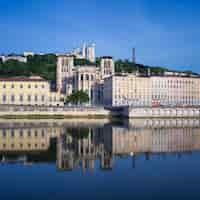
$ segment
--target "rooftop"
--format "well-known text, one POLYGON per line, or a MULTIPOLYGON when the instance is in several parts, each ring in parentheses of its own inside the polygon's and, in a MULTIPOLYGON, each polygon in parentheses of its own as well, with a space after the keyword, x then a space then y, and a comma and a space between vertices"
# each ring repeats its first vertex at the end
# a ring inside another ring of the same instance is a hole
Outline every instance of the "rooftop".
POLYGON ((16 77, 0 77, 0 81, 41 81, 45 82, 48 81, 39 76, 33 76, 27 77, 20 76, 16 77))

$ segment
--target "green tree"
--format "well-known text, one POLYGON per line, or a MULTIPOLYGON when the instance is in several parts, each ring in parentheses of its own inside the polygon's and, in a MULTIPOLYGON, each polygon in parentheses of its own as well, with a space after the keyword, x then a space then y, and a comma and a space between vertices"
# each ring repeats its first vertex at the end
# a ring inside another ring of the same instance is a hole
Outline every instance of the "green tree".
POLYGON ((81 65, 79 66, 84 65, 96 65, 96 63, 90 62, 90 61, 86 59, 82 59, 74 58, 74 65, 76 66, 81 65))
POLYGON ((89 101, 89 97, 87 93, 82 90, 77 90, 79 91, 73 91, 72 94, 67 97, 66 102, 67 103, 71 103, 76 105, 80 105, 84 103, 87 103, 89 101))
POLYGON ((66 132, 75 138, 79 139, 88 138, 89 134, 89 128, 80 127, 78 128, 67 128, 66 132))

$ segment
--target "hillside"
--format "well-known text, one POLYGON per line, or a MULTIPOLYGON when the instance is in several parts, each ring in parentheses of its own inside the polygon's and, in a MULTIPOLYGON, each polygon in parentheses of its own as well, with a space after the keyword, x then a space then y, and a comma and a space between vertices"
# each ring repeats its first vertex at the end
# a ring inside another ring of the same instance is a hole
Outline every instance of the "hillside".
MULTIPOLYGON (((48 80, 55 80, 56 78, 56 55, 52 54, 47 54, 45 55, 37 55, 28 57, 28 59, 27 63, 19 62, 15 60, 8 60, 8 61, 4 63, 0 60, 0 76, 2 77, 15 76, 29 76, 32 74, 40 75, 42 77, 48 80)), ((152 74, 159 75, 163 74, 163 72, 168 71, 168 69, 161 67, 156 67, 145 65, 140 64, 136 64, 127 60, 116 60, 115 63, 115 71, 118 72, 126 72, 130 73, 136 71, 136 70, 142 73, 147 74, 148 68, 150 68, 152 74)), ((99 66, 100 64, 100 60, 101 59, 97 58, 96 63, 92 63, 86 60, 82 59, 75 59, 74 64, 77 65, 94 65, 99 66)), ((190 71, 186 72, 189 73, 193 73, 190 71)))

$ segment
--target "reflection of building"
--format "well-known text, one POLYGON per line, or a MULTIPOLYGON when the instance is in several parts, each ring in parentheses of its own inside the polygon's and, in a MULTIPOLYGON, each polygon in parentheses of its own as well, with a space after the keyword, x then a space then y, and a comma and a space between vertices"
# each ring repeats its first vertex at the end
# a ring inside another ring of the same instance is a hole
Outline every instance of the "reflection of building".
POLYGON ((95 164, 99 163, 101 169, 112 169, 116 156, 124 157, 129 155, 133 156, 133 165, 134 167, 138 154, 144 154, 147 160, 150 159, 152 154, 187 152, 195 150, 200 150, 200 120, 184 119, 178 119, 182 121, 176 124, 171 120, 162 119, 158 120, 149 119, 150 123, 145 120, 139 119, 143 122, 137 122, 133 124, 126 124, 128 125, 118 124, 114 125, 110 124, 106 124, 103 126, 95 124, 94 126, 91 125, 85 126, 74 124, 58 121, 47 122, 41 121, 25 121, 20 123, 12 121, 13 123, 8 122, 0 123, 0 158, 2 158, 2 163, 9 159, 10 155, 13 160, 13 154, 17 159, 21 156, 26 156, 28 162, 37 162, 41 161, 48 162, 56 162, 56 165, 59 170, 72 170, 79 167, 84 170, 96 168, 95 164), (166 124, 166 127, 165 127, 161 124, 166 124))
POLYGON ((168 127, 164 128, 160 126, 160 123, 165 123, 165 120, 161 120, 159 124, 153 122, 154 126, 150 127, 145 121, 142 128, 141 124, 132 127, 132 126, 127 127, 119 126, 105 125, 104 128, 98 128, 90 129, 90 132, 88 136, 84 138, 78 138, 71 135, 63 135, 57 144, 59 148, 57 155, 57 167, 60 169, 69 169, 71 170, 80 166, 84 169, 94 169, 95 159, 100 159, 100 165, 101 169, 112 169, 113 165, 114 156, 131 155, 133 156, 133 166, 135 166, 135 156, 138 154, 144 153, 147 160, 151 158, 151 154, 158 153, 167 153, 185 152, 195 150, 200 150, 200 124, 195 127, 190 127, 191 120, 182 120, 186 127, 178 127, 180 126, 175 127, 172 121, 168 121, 168 127))
MULTIPOLYGON (((96 131, 100 129, 96 129, 92 128, 93 129, 88 129, 88 135, 80 138, 75 135, 74 136, 70 135, 66 132, 67 135, 64 135, 60 138, 58 138, 57 149, 57 167, 60 169, 65 169, 70 170, 76 167, 80 164, 83 170, 84 169, 94 169, 95 165, 95 159, 96 159, 100 149, 99 144, 95 143, 97 138, 96 131)), ((76 134, 75 131, 74 134, 76 134)))
POLYGON ((160 105, 169 106, 181 106, 188 105, 193 106, 200 105, 200 78, 195 77, 169 76, 138 76, 133 74, 125 75, 117 75, 109 77, 104 80, 104 105, 121 106, 127 105, 138 106, 156 106, 160 105))
POLYGON ((47 150, 50 146, 50 140, 51 138, 61 134, 62 132, 62 126, 61 128, 57 127, 46 127, 42 125, 38 127, 34 127, 33 124, 29 124, 33 126, 21 127, 13 127, 1 128, 0 131, 0 151, 9 151, 13 152, 18 151, 36 151, 47 150))

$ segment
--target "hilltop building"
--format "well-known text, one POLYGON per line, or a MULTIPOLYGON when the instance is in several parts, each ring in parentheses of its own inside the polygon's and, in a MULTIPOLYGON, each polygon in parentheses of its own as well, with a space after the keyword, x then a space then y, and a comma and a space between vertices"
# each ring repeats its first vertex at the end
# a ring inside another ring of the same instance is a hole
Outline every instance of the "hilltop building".
POLYGON ((84 43, 82 47, 83 48, 77 48, 71 51, 72 52, 68 55, 76 56, 74 57, 81 59, 86 59, 90 61, 91 62, 95 62, 96 57, 95 56, 95 45, 94 43, 90 44, 88 44, 88 45, 84 43))
POLYGON ((19 55, 6 55, 8 56, 3 55, 1 56, 0 57, 2 60, 2 62, 5 62, 9 60, 17 60, 17 61, 26 63, 27 61, 27 57, 19 55))
POLYGON ((74 63, 74 57, 72 56, 61 55, 57 57, 57 78, 56 76, 57 91, 61 93, 66 95, 70 95, 71 94, 73 90, 82 90, 88 93, 90 100, 89 104, 102 104, 103 102, 103 86, 104 78, 110 76, 114 75, 114 62, 112 58, 113 57, 101 57, 101 62, 100 66, 92 65, 83 65, 75 66, 74 63))
POLYGON ((27 51, 23 53, 24 57, 33 56, 35 55, 34 52, 28 51, 27 51))

